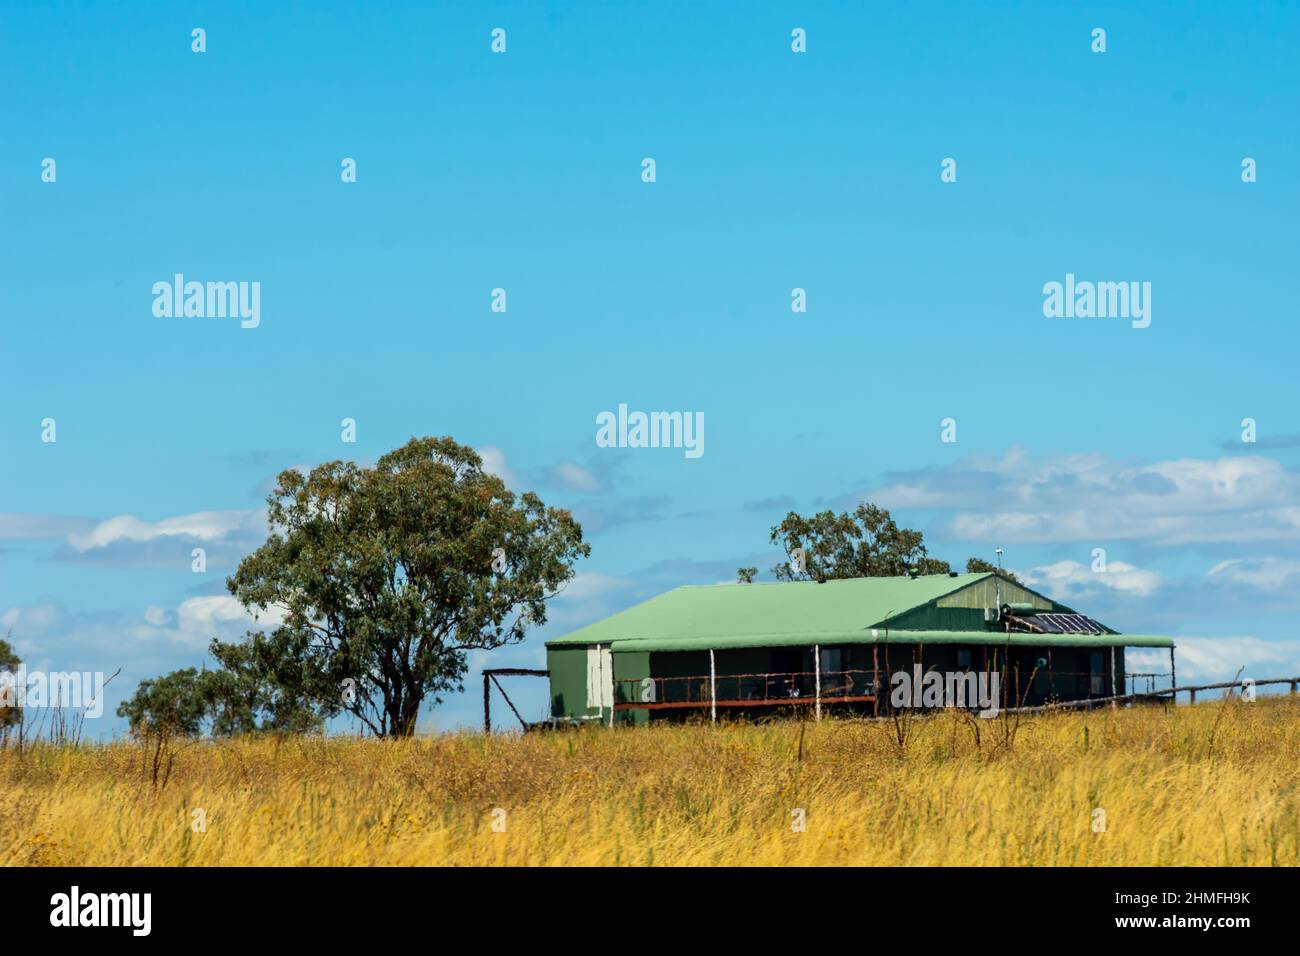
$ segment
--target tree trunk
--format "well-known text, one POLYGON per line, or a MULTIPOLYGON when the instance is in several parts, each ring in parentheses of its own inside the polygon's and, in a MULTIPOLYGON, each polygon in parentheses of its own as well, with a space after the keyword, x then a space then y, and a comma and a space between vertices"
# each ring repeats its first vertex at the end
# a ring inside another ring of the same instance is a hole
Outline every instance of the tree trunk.
POLYGON ((386 737, 409 737, 414 736, 416 721, 422 698, 418 692, 408 688, 395 691, 386 708, 386 737))

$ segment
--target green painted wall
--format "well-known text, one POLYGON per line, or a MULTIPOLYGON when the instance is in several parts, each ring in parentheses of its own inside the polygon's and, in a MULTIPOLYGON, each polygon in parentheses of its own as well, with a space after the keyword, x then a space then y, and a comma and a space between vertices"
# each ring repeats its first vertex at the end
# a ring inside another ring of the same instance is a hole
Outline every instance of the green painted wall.
POLYGON ((917 608, 891 619, 889 623, 891 630, 934 630, 977 631, 984 632, 988 630, 984 622, 984 608, 941 607, 934 603, 917 608))
MULTIPOLYGON (((587 708, 587 665, 589 648, 585 646, 551 647, 547 649, 547 664, 550 674, 551 716, 557 718, 589 718, 598 715, 597 708, 587 708)), ((638 681, 650 675, 649 653, 645 652, 614 653, 612 657, 615 681, 614 690, 616 703, 623 703, 633 700, 639 685, 627 681, 638 681)), ((616 711, 616 723, 646 723, 647 712, 634 710, 616 711)))
MULTIPOLYGON (((622 653, 614 652, 613 657, 613 666, 615 678, 615 704, 638 701, 641 689, 637 682, 651 675, 649 652, 632 652, 622 653)), ((616 710, 615 722, 619 724, 644 724, 648 722, 649 712, 643 709, 616 710)))
POLYGON ((953 608, 980 609, 999 606, 999 598, 1001 603, 1027 603, 1042 611, 1065 610, 1063 606, 1023 588, 1004 578, 988 577, 951 594, 938 598, 935 603, 940 607, 953 608))
POLYGON ((547 648, 547 656, 551 701, 551 716, 556 718, 571 717, 582 717, 588 715, 586 679, 587 659, 587 648, 582 646, 571 648, 547 648))

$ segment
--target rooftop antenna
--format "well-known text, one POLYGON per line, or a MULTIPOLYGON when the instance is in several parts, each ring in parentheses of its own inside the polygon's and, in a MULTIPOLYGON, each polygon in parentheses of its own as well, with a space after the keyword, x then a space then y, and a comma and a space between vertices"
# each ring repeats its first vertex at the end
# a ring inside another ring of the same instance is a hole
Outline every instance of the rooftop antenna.
POLYGON ((994 550, 997 556, 997 565, 998 571, 996 575, 995 586, 995 593, 998 607, 1001 608, 1002 604, 1000 597, 1000 582, 1001 578, 1003 549, 999 547, 994 550))

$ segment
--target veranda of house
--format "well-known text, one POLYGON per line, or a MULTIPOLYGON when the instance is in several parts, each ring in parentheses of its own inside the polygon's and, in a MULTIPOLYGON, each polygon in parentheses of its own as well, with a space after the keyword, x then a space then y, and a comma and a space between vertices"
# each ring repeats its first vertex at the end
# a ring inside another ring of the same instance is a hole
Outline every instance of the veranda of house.
POLYGON ((742 715, 752 717, 804 709, 871 716, 889 712, 891 683, 900 675, 998 675, 1000 708, 1105 697, 1126 693, 1133 677, 1125 669, 1125 647, 1167 648, 1172 658, 1173 640, 1161 636, 1121 634, 1083 614, 995 573, 680 587, 546 645, 553 721, 621 723, 742 715))

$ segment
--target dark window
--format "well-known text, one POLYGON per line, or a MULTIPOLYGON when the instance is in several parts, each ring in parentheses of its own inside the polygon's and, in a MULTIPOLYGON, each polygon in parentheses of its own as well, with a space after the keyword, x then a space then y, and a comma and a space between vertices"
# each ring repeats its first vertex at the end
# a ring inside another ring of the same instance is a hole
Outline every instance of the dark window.
POLYGON ((778 649, 771 652, 771 677, 767 682, 767 693, 770 698, 794 698, 810 696, 812 689, 803 687, 808 681, 804 674, 805 654, 804 650, 778 649))

